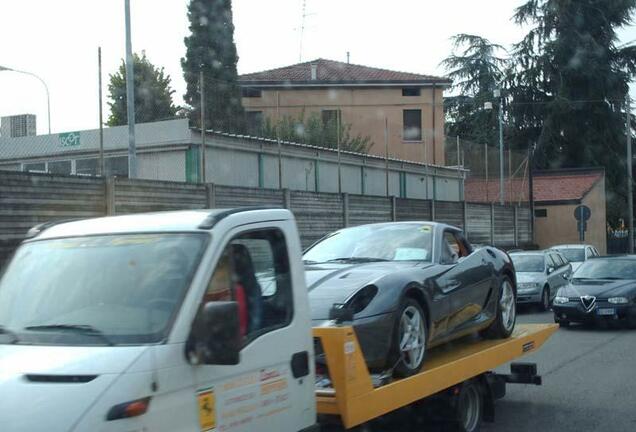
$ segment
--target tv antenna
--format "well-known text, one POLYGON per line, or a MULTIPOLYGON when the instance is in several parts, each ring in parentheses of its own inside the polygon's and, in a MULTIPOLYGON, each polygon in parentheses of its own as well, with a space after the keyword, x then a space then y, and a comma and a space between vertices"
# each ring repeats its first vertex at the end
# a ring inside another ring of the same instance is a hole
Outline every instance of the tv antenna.
POLYGON ((306 0, 302 0, 302 14, 300 32, 300 36, 299 57, 299 62, 302 62, 303 39, 304 35, 305 23, 307 15, 306 10, 306 0))

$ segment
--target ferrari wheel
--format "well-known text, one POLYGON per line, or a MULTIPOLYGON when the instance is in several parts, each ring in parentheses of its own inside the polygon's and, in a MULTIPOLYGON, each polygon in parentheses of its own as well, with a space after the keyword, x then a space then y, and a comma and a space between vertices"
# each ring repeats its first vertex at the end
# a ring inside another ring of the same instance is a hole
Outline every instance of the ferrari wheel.
POLYGON ((505 338, 509 337, 514 329, 516 318, 516 296, 512 284, 508 278, 509 277, 504 277, 501 283, 499 294, 499 300, 497 304, 496 315, 495 319, 489 327, 484 332, 484 336, 491 338, 505 338))
POLYGON ((426 351, 427 333, 427 326, 425 316, 421 307, 418 302, 410 298, 406 298, 403 302, 397 317, 397 321, 395 327, 392 352, 390 360, 391 364, 395 364, 394 372, 396 376, 404 377, 412 375, 419 371, 423 363, 426 351))

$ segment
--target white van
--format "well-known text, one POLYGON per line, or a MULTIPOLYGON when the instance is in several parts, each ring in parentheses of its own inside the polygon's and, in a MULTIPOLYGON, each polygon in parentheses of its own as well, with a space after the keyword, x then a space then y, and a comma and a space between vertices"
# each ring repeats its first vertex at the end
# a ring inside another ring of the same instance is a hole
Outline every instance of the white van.
POLYGON ((122 431, 249 431, 314 430, 316 419, 312 359, 313 346, 299 239, 291 212, 272 209, 255 211, 207 210, 124 216, 71 222, 45 227, 19 247, 0 280, 0 428, 1 432, 122 431), (257 278, 268 288, 256 297, 251 289, 257 278), (231 294, 240 287, 241 295, 231 294))

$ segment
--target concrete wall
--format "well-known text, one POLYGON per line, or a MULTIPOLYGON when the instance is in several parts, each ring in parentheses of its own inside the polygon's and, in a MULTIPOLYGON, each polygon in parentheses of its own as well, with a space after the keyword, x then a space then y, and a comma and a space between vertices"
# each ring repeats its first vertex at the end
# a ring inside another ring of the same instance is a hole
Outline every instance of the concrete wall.
POLYGON ((287 116, 299 117, 304 111, 306 116, 315 112, 319 113, 326 109, 340 109, 343 123, 351 124, 353 135, 369 136, 374 144, 369 153, 381 156, 385 156, 385 117, 388 121, 389 128, 389 156, 395 158, 444 165, 444 135, 443 88, 421 87, 420 96, 402 96, 402 87, 391 88, 343 88, 263 90, 261 98, 243 98, 242 102, 247 111, 262 111, 265 116, 273 120, 287 116), (403 109, 422 109, 422 140, 417 142, 405 141, 403 137, 403 109))
MULTIPOLYGON (((547 217, 535 217, 535 242, 542 248, 547 248, 559 244, 571 243, 575 244, 582 243, 579 239, 579 233, 577 229, 577 222, 574 216, 575 208, 580 204, 572 203, 573 204, 550 205, 535 205, 536 210, 543 209, 547 210, 547 217)), ((587 224, 587 229, 584 242, 595 246, 601 254, 605 254, 607 250, 606 239, 606 217, 605 184, 604 179, 599 180, 582 200, 581 203, 589 207, 591 211, 591 217, 587 224)))

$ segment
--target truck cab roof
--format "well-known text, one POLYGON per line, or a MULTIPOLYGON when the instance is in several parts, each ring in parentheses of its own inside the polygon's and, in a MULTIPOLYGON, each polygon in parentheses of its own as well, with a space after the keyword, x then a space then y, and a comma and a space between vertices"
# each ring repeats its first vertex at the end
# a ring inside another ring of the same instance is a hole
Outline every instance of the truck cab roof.
POLYGON ((277 208, 267 208, 243 207, 230 209, 209 209, 161 212, 115 216, 78 220, 70 220, 43 224, 33 227, 28 237, 40 239, 122 233, 173 232, 196 231, 208 231, 221 221, 227 218, 237 219, 236 224, 253 222, 263 220, 287 220, 293 217, 288 210, 277 208))

